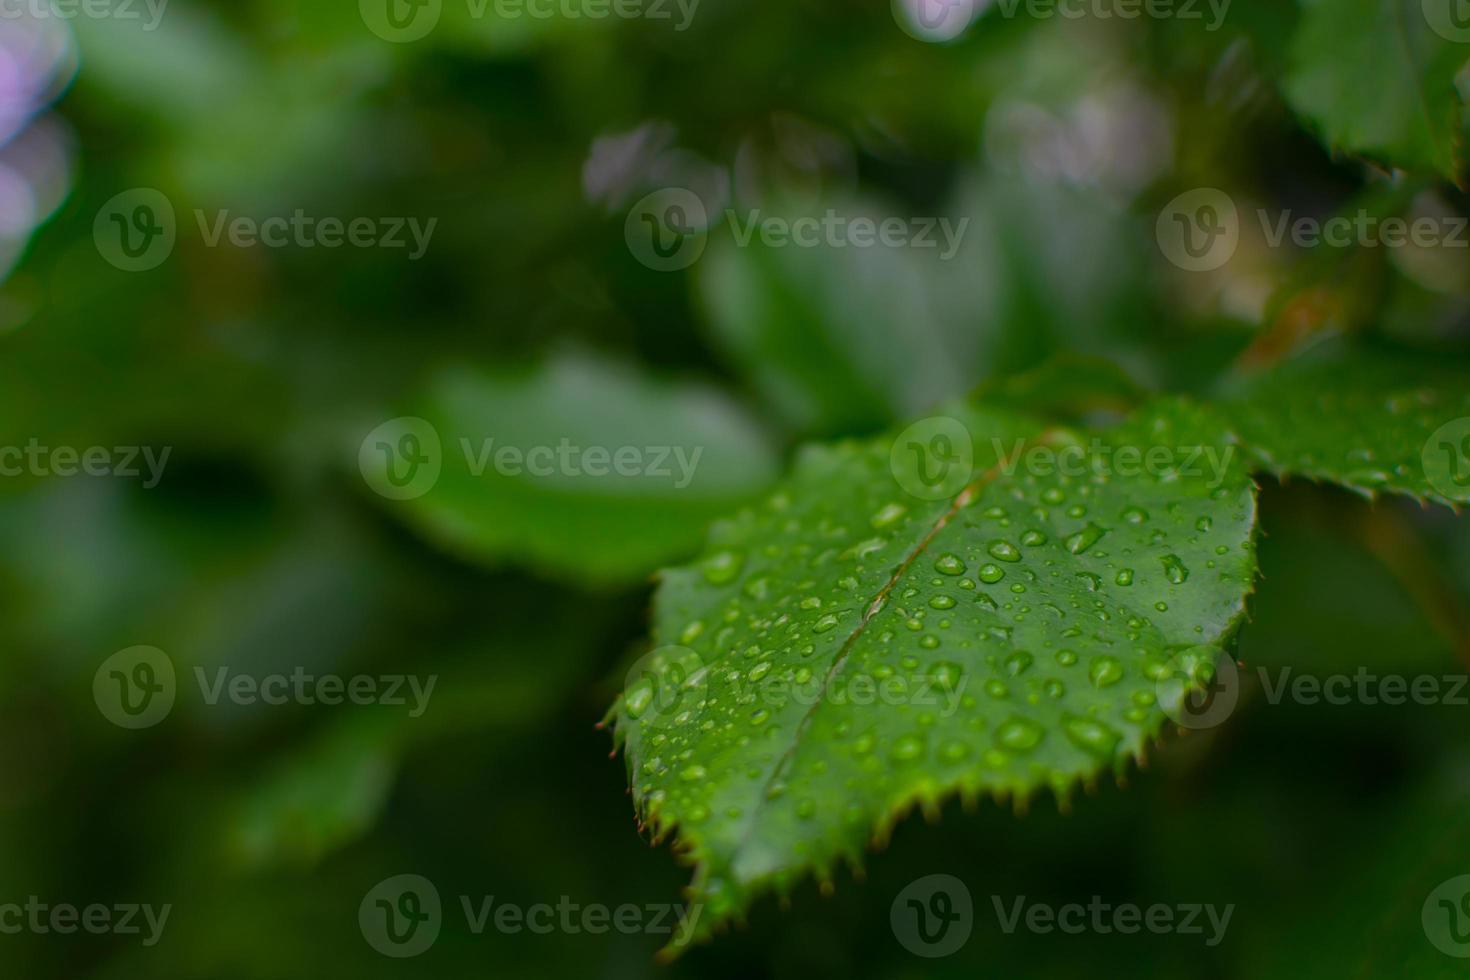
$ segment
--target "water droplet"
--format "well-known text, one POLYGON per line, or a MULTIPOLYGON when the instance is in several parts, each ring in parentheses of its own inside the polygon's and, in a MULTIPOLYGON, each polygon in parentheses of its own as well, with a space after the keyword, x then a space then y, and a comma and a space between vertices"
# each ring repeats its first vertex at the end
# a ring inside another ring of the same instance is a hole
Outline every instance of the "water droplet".
POLYGON ((942 760, 952 763, 961 761, 969 755, 971 749, 967 743, 957 740, 948 740, 942 746, 939 753, 942 760))
POLYGON ((704 779, 708 775, 706 770, 703 766, 695 764, 687 767, 681 771, 680 778, 685 782, 696 782, 704 779))
POLYGON ((1171 554, 1160 557, 1169 583, 1176 585, 1182 584, 1189 577, 1189 571, 1177 555, 1171 554))
POLYGON ((1076 716, 1069 716, 1064 719, 1063 726, 1065 734, 1070 742, 1084 751, 1099 758, 1106 759, 1112 758, 1120 737, 1117 732, 1102 722, 1076 716))
POLYGON ((1039 546, 1047 543, 1047 538, 1045 534, 1038 530, 1027 530, 1021 537, 1022 544, 1028 546, 1039 546))
POLYGON ((1201 516, 1195 523, 1196 530, 1200 532, 1207 532, 1211 530, 1212 526, 1212 519, 1207 516, 1201 516))
POLYGON ((1057 652, 1055 658, 1060 665, 1069 667, 1075 665, 1078 661, 1078 655, 1073 651, 1068 649, 1064 649, 1057 652))
POLYGON ((695 620, 685 626, 679 637, 681 644, 688 645, 694 642, 703 632, 705 628, 705 624, 699 620, 695 620))
POLYGON ((963 668, 957 663, 950 661, 938 661, 931 667, 931 675, 935 683, 942 689, 948 691, 957 689, 963 674, 963 668))
POLYGON ((1095 687, 1102 688, 1109 686, 1119 681, 1123 677, 1124 671, 1121 662, 1110 656, 1099 656, 1092 659, 1089 668, 1089 678, 1095 687))
MULTIPOLYGON (((987 550, 990 555, 998 560, 1012 563, 1021 561, 1021 554, 1015 546, 1001 539, 996 539, 990 543, 987 550)), ((981 575, 984 579, 984 569, 982 568, 981 575)))
POLYGON ((1011 654, 1005 659, 1004 664, 1008 672, 1013 676, 1017 676, 1029 669, 1034 662, 1034 658, 1029 652, 1018 651, 1011 654))
POLYGON ((940 556, 934 563, 935 570, 942 574, 956 576, 963 574, 966 569, 965 563, 958 556, 951 553, 947 553, 940 556))
POLYGON ((932 608, 940 610, 951 609, 956 605, 956 601, 953 597, 946 594, 938 594, 930 598, 928 605, 932 608))
POLYGON ((813 626, 813 632, 818 633, 824 633, 834 628, 838 622, 838 617, 834 614, 827 614, 820 618, 813 626))
POLYGON ((814 610, 820 608, 822 604, 821 598, 814 596, 810 596, 801 600, 798 607, 804 610, 814 610))
POLYGON ((1082 581, 1089 592, 1096 592, 1100 590, 1102 585, 1102 580, 1098 575, 1088 572, 1077 572, 1076 577, 1082 581))
POLYGON ((986 563, 979 569, 977 574, 981 581, 987 584, 994 584, 1000 581, 1004 576, 1004 571, 998 566, 992 563, 986 563))
POLYGON ((889 527, 901 520, 908 511, 904 505, 891 501, 870 517, 870 524, 875 529, 881 529, 889 527))
POLYGON ((722 585, 730 583, 739 575, 744 563, 744 557, 742 553, 731 551, 723 551, 717 553, 706 560, 703 564, 702 569, 703 575, 707 582, 714 585, 722 585))
POLYGON ((1145 523, 1149 518, 1148 512, 1138 507, 1129 507, 1122 513, 1122 518, 1126 523, 1137 525, 1145 523))
POLYGON ((1090 522, 1080 530, 1067 537, 1064 543, 1070 553, 1076 555, 1084 552, 1091 548, 1106 534, 1108 530, 1090 522))
POLYGON ((890 752, 890 757, 896 761, 904 762, 918 759, 923 755, 925 748, 924 739, 920 736, 910 734, 902 736, 896 740, 890 752))
POLYGON ((747 680, 751 682, 757 682, 766 676, 772 668, 773 664, 769 661, 765 661, 750 669, 747 675, 747 680))
POLYGON ((997 729, 995 739, 1000 746, 1013 751, 1028 751, 1035 748, 1041 741, 1045 733, 1040 725, 1028 719, 1013 717, 1005 722, 997 729))
POLYGON ((1130 568, 1123 568, 1116 574, 1115 581, 1118 586, 1127 586, 1131 585, 1134 579, 1134 571, 1130 568))
POLYGON ((639 719, 653 700, 654 692, 652 683, 646 679, 636 684, 625 693, 624 706, 630 718, 639 719))

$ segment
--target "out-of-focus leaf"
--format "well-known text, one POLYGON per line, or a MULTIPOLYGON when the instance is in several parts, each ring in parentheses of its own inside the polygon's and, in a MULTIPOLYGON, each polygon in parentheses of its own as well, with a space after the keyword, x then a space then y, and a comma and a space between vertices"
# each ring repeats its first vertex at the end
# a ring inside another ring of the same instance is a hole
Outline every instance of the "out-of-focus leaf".
POLYGON ((449 551, 480 562, 518 562, 575 582, 607 585, 638 580, 667 562, 695 550, 707 522, 764 489, 776 475, 775 455, 762 432, 738 405, 715 389, 696 384, 658 382, 630 368, 573 355, 551 362, 535 372, 490 374, 464 369, 444 373, 431 384, 418 413, 435 427, 443 449, 443 472, 429 493, 388 505, 449 551))
MULTIPOLYGON (((953 258, 937 224, 923 236, 933 247, 854 245, 844 239, 846 225, 830 224, 836 244, 829 244, 827 230, 811 233, 822 237, 820 245, 763 244, 759 223, 822 220, 829 212, 826 203, 734 212, 699 264, 698 283, 706 319, 716 340, 788 422, 801 431, 830 433, 878 428, 958 394, 975 379, 978 323, 961 326, 946 316, 933 297, 939 263, 953 258), (737 243, 734 222, 743 237, 754 220, 748 243, 737 243)), ((884 219, 867 206, 833 210, 844 223, 862 215, 877 223, 884 219)), ((968 222, 946 217, 951 237, 963 242, 968 222)))
POLYGON ((334 726, 281 759, 245 794, 234 810, 226 844, 233 858, 251 869, 280 865, 313 865, 327 854, 355 840, 371 828, 385 802, 396 771, 396 721, 380 710, 376 715, 359 715, 334 726))
POLYGON ((1470 50, 1436 33, 1426 12, 1437 0, 1310 0, 1293 43, 1291 65, 1283 87, 1294 109, 1307 118, 1331 147, 1377 159, 1394 166, 1458 179, 1462 165, 1462 101, 1454 81, 1470 50))
POLYGON ((1266 469, 1279 477, 1299 476, 1340 484, 1362 493, 1392 492, 1445 503, 1470 503, 1470 365, 1401 352, 1331 347, 1288 361, 1244 382, 1231 395, 1228 411, 1246 447, 1266 469))

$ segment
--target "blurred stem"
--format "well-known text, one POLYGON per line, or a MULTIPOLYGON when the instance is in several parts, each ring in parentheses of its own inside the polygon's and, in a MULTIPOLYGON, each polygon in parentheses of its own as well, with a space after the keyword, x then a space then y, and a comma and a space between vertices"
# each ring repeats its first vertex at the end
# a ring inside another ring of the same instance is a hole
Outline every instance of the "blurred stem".
MULTIPOLYGON (((1309 254, 1276 290, 1267 305, 1264 328, 1236 361, 1235 372, 1250 373, 1268 367, 1296 352, 1331 328, 1346 333, 1365 328, 1371 323, 1381 290, 1381 250, 1369 251, 1360 244, 1349 248, 1320 247, 1309 254)), ((1434 185, 1421 179, 1404 178, 1396 183, 1370 186, 1354 196, 1328 220, 1342 218, 1353 220, 1361 211, 1379 220, 1405 212, 1419 194, 1434 185)))
POLYGON ((1398 512, 1387 508, 1359 508, 1353 529, 1368 549, 1401 584, 1435 629, 1450 645, 1462 662, 1470 667, 1470 611, 1460 595, 1447 584, 1447 577, 1436 573, 1437 562, 1415 527, 1398 512))

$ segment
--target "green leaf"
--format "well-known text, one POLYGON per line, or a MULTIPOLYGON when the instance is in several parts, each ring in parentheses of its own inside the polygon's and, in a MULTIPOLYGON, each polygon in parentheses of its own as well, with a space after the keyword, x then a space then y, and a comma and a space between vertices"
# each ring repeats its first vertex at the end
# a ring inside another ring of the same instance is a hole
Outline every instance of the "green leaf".
POLYGON ((1470 502, 1470 366, 1441 358, 1390 351, 1331 347, 1279 365, 1239 384, 1226 408, 1248 452, 1268 471, 1279 477, 1296 476, 1336 483, 1368 495, 1389 492, 1450 504, 1470 502))
POLYGON ((785 890, 809 870, 828 881, 837 858, 857 861, 865 843, 917 802, 930 809, 951 793, 1027 796, 1045 787, 1064 797, 1076 781, 1122 770, 1159 732, 1166 717, 1157 700, 1158 681, 1178 674, 1202 681, 1239 622, 1254 575, 1255 490, 1214 414, 1182 402, 1166 400, 1112 430, 1069 430, 1014 411, 959 405, 948 412, 967 431, 975 460, 966 489, 934 501, 907 494, 894 476, 912 445, 933 447, 934 418, 890 438, 809 448, 774 496, 713 528, 708 553, 699 563, 666 572, 656 601, 655 654, 640 664, 615 711, 638 807, 661 834, 673 829, 696 870, 691 899, 704 904, 703 931, 738 915, 762 890, 785 890), (1084 476, 1046 474, 1037 456, 1070 447, 1086 450, 1084 476), (1113 452, 1162 446, 1159 467, 1134 474, 1113 452), (1213 470, 1188 464, 1193 447, 1205 447, 1220 465, 1213 470))
POLYGON ((1292 48, 1291 66, 1283 87, 1291 105, 1317 127, 1323 139, 1333 147, 1377 159, 1395 167, 1435 173, 1453 180, 1459 178, 1463 103, 1455 87, 1455 75, 1470 54, 1470 47, 1452 42, 1432 28, 1422 0, 1316 0, 1307 6, 1292 48))
POLYGON ((776 456, 759 428, 739 407, 716 390, 697 385, 656 382, 625 366, 571 355, 526 375, 491 374, 463 369, 444 374, 433 382, 419 414, 436 429, 442 448, 442 472, 432 489, 421 497, 396 503, 408 520, 453 553, 491 564, 513 559, 553 575, 582 583, 613 584, 644 578, 663 563, 695 551, 708 522, 764 490, 776 476, 776 456), (620 449, 629 452, 621 473, 613 463, 620 449))
MULTIPOLYGON (((698 284, 706 318, 717 343, 788 422, 805 433, 878 429, 965 390, 968 365, 976 363, 979 338, 974 323, 947 316, 938 298, 941 258, 969 226, 950 223, 929 230, 930 252, 915 247, 797 246, 772 247, 762 243, 760 226, 744 227, 752 221, 805 221, 836 210, 811 202, 784 208, 730 212, 737 227, 714 243, 700 262, 698 284), (740 246, 734 237, 748 232, 752 239, 740 246)), ((843 219, 870 215, 876 226, 884 219, 881 210, 865 203, 844 207, 843 219)))

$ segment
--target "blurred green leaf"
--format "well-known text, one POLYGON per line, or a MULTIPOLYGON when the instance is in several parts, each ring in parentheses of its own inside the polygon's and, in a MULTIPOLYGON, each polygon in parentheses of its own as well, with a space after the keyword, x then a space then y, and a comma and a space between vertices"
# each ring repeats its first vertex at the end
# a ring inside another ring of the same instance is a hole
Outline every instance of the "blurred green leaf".
POLYGON ((429 385, 420 414, 436 428, 443 447, 443 475, 425 496, 388 505, 449 552, 486 563, 517 562, 571 582, 608 585, 635 581, 696 548, 707 522, 765 488, 776 475, 775 455, 758 425, 735 403, 715 389, 700 384, 660 382, 627 366, 581 356, 565 356, 528 373, 449 370, 429 385))
POLYGON ((1463 101, 1455 86, 1455 75, 1470 55, 1470 50, 1437 32, 1430 22, 1431 9, 1443 9, 1447 18, 1455 0, 1306 0, 1304 17, 1293 42, 1291 64, 1284 86, 1288 100, 1319 132, 1329 147, 1373 158, 1390 166, 1435 173, 1458 182, 1463 165, 1463 101))
POLYGON ((1445 503, 1470 501, 1470 366, 1448 359, 1384 350, 1344 348, 1334 344, 1283 363, 1241 383, 1231 395, 1228 410, 1247 448, 1265 469, 1279 477, 1299 476, 1339 484, 1369 495, 1387 491, 1445 503))

